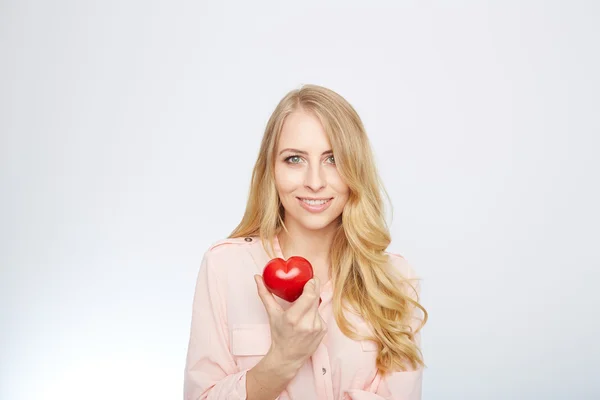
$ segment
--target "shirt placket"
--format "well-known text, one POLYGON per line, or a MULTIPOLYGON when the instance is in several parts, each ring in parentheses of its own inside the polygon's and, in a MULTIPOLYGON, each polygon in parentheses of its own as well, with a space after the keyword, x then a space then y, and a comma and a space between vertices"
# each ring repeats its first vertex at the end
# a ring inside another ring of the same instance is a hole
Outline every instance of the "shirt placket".
POLYGON ((314 377, 318 395, 320 400, 333 400, 333 391, 330 366, 328 351, 326 346, 322 343, 321 343, 315 352, 312 357, 312 364, 314 377))
MULTIPOLYGON (((312 366, 316 387, 318 391, 319 399, 326 400, 334 400, 333 392, 332 373, 330 363, 330 359, 326 345, 328 338, 326 335, 311 358, 312 358, 312 366)), ((331 309, 331 302, 332 294, 331 289, 328 285, 321 294, 322 303, 319 305, 318 310, 322 317, 331 309)))

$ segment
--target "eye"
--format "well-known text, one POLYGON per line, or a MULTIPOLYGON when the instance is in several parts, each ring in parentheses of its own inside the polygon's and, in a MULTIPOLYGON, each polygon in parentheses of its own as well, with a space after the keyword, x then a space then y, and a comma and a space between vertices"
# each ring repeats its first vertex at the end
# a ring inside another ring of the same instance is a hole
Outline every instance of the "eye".
POLYGON ((327 157, 329 158, 327 159, 332 161, 328 161, 332 164, 335 164, 335 159, 333 155, 329 157, 327 157))
POLYGON ((294 155, 293 156, 287 157, 285 160, 285 162, 292 164, 298 164, 301 160, 300 156, 294 155))

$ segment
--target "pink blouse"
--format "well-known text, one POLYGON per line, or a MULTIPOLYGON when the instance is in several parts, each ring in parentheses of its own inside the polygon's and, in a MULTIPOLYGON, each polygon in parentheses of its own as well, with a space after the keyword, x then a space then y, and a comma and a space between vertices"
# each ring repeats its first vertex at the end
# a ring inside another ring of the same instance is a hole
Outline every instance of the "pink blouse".
MULTIPOLYGON (((224 239, 212 245, 203 257, 196 285, 192 309, 191 329, 184 375, 184 400, 212 399, 235 400, 246 399, 246 373, 262 359, 269 349, 271 342, 268 316, 257 292, 254 274, 262 274, 262 269, 270 259, 258 237, 224 239)), ((348 338, 339 330, 332 311, 332 285, 330 281, 321 286, 321 300, 319 311, 327 326, 327 334, 313 355, 308 359, 278 398, 280 400, 310 400, 314 399, 333 400, 421 400, 422 369, 391 373, 384 377, 377 373, 375 363, 377 352, 377 344, 369 340, 357 341, 348 338)), ((391 261, 407 279, 415 278, 414 271, 402 256, 388 253, 391 261)), ((361 332, 369 333, 367 324, 358 316, 347 313, 347 319, 361 332)), ((279 244, 276 238, 274 244, 276 255, 283 258, 279 244)), ((275 296, 276 301, 285 309, 291 305, 285 301, 275 296)), ((420 345, 420 334, 417 334, 417 344, 420 345)))

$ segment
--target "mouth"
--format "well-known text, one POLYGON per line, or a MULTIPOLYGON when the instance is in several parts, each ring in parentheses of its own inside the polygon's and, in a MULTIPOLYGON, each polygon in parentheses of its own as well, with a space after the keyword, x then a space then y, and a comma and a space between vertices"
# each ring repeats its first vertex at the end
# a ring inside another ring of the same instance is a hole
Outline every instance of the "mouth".
POLYGON ((308 211, 313 213, 317 213, 321 212, 325 210, 329 207, 332 202, 333 198, 303 198, 297 197, 301 206, 308 211))

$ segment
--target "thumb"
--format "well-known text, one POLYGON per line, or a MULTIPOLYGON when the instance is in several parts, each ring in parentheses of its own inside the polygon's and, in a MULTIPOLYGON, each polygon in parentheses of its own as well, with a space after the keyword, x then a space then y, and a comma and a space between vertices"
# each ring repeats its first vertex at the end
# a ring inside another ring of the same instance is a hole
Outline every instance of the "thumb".
POLYGON ((307 312, 312 309, 316 309, 318 306, 318 301, 317 301, 320 297, 320 284, 319 280, 316 276, 307 281, 303 288, 303 291, 300 297, 295 301, 293 306, 289 309, 293 309, 300 314, 303 314, 307 312))

